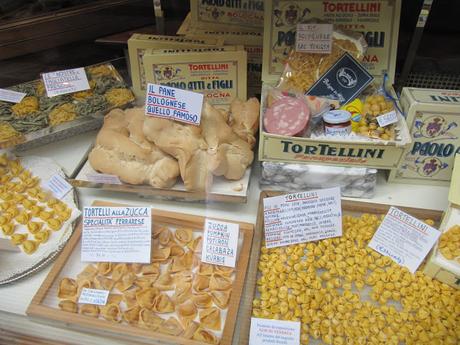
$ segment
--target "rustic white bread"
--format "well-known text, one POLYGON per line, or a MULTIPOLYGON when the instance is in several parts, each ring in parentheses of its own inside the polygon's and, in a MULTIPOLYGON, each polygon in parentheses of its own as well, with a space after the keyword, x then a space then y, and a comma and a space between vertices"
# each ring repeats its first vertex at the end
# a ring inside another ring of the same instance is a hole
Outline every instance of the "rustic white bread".
POLYGON ((245 102, 238 99, 234 99, 231 104, 230 108, 230 112, 229 123, 235 133, 241 138, 250 144, 251 148, 255 146, 256 141, 255 134, 257 133, 259 122, 259 114, 260 106, 259 101, 255 98, 251 98, 245 102))
POLYGON ((105 173, 117 175, 121 181, 132 184, 142 184, 147 183, 157 188, 168 188, 174 185, 179 174, 179 168, 176 160, 163 152, 145 139, 142 133, 139 133, 139 112, 134 111, 126 113, 118 109, 116 109, 107 114, 104 120, 104 124, 97 136, 96 141, 96 145, 89 155, 89 161, 92 167, 96 170, 105 173), (136 142, 131 139, 131 137, 136 138, 136 142), (129 128, 134 131, 129 132, 129 128))

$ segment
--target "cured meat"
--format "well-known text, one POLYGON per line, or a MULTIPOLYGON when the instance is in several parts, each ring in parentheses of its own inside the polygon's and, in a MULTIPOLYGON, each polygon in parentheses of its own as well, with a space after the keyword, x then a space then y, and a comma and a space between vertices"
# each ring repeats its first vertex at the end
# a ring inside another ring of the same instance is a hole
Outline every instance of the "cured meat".
POLYGON ((306 128, 310 117, 310 112, 308 107, 303 100, 291 97, 282 97, 274 102, 271 107, 266 110, 263 121, 266 132, 273 134, 292 136, 301 135, 306 128))

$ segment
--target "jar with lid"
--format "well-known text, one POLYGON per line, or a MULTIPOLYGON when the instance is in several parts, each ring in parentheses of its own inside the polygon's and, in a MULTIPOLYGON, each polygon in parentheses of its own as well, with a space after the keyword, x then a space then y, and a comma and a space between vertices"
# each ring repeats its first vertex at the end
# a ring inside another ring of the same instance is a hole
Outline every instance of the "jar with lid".
POLYGON ((351 132, 351 116, 350 112, 343 110, 332 110, 327 112, 323 115, 324 131, 325 136, 348 136, 351 132))

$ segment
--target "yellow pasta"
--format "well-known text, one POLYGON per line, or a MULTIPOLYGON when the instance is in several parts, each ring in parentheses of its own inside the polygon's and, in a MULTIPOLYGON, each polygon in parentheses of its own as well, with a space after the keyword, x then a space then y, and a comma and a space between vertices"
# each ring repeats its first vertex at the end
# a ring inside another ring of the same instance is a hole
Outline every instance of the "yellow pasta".
POLYGON ((32 254, 38 249, 40 242, 38 241, 29 240, 25 240, 22 244, 23 249, 26 254, 32 254))

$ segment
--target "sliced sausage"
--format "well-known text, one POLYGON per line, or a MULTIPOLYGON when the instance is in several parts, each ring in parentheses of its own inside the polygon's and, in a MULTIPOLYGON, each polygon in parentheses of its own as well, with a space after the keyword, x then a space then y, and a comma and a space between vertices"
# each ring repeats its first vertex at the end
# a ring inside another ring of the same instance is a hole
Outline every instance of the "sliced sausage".
POLYGON ((310 116, 310 112, 308 107, 304 101, 293 97, 282 97, 274 102, 271 107, 266 110, 263 121, 266 132, 274 134, 292 136, 301 135, 306 129, 310 116))

